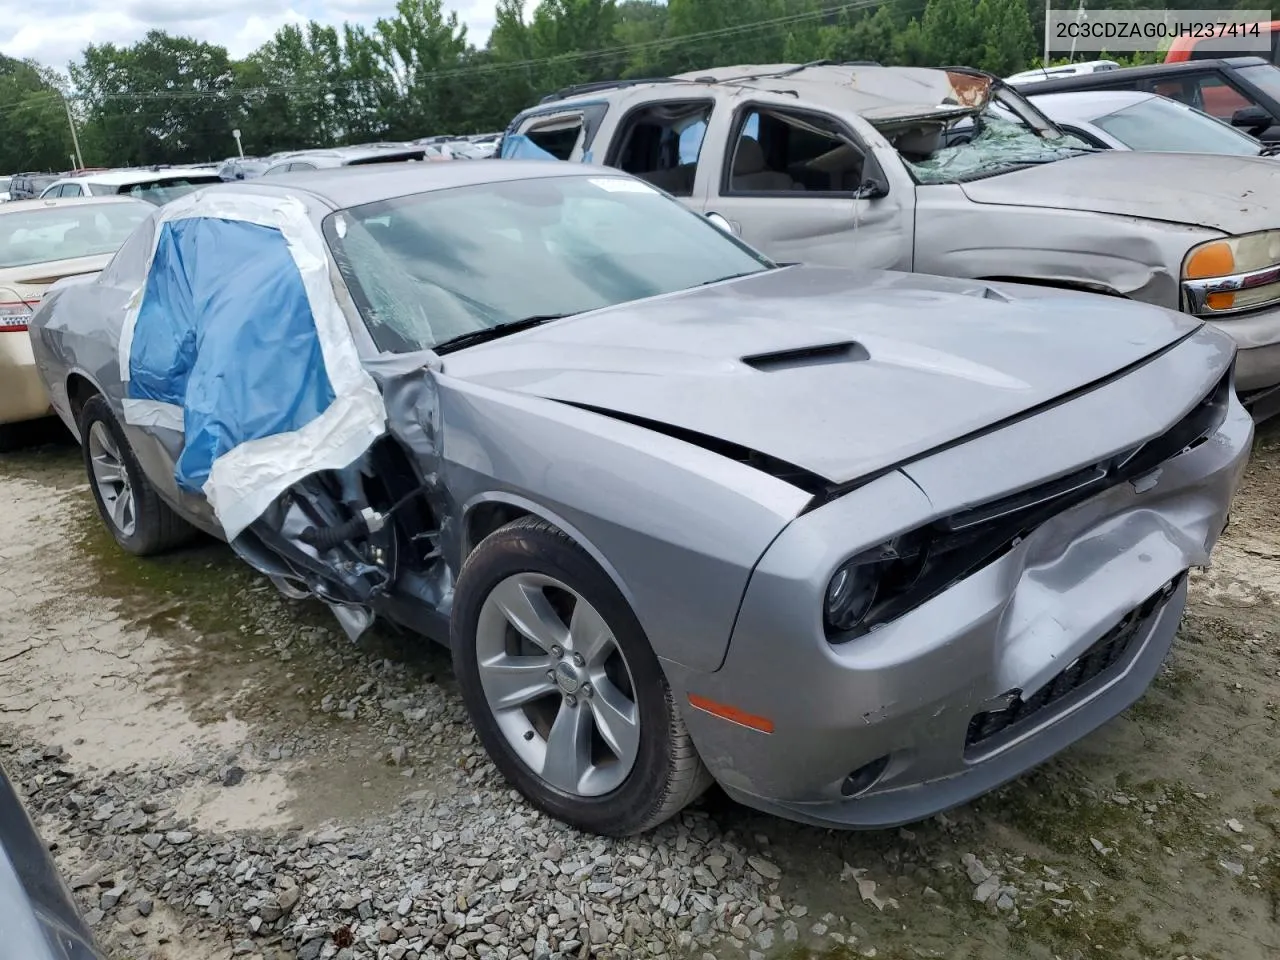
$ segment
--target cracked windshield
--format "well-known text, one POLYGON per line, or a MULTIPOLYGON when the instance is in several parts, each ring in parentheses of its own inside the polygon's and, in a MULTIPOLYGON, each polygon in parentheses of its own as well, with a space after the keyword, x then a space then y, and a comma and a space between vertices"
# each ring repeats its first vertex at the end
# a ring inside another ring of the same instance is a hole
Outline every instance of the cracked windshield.
POLYGON ((1040 135, 1010 110, 992 102, 981 112, 954 122, 949 127, 915 132, 894 141, 901 155, 919 182, 924 184, 955 183, 997 175, 1028 166, 1050 163, 1096 150, 1077 137, 1059 132, 1053 135, 1040 135))
POLYGON ((0 0, 0 960, 1280 960, 1280 13, 1228 2, 963 0, 231 0, 0 0))

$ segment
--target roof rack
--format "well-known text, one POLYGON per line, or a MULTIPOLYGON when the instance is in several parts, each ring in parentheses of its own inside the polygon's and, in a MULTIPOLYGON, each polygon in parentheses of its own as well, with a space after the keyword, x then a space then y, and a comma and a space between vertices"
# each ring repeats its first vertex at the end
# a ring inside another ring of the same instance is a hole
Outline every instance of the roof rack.
POLYGON ((574 85, 544 96, 538 103, 547 103, 575 96, 596 92, 646 84, 661 83, 685 83, 689 81, 670 77, 650 77, 608 81, 601 81, 574 85))
POLYGON ((785 77, 809 68, 824 66, 882 66, 880 62, 869 60, 853 60, 841 61, 825 59, 798 64, 783 70, 730 78, 720 82, 712 75, 696 76, 691 79, 679 77, 652 77, 593 82, 570 86, 544 96, 538 103, 548 103, 581 95, 647 84, 674 83, 691 83, 738 82, 785 77))

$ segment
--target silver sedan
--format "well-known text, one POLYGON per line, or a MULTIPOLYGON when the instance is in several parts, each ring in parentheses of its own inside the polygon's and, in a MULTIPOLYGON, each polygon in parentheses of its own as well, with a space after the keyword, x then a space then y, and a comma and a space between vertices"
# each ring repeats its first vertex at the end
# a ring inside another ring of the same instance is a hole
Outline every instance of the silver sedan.
POLYGON ((209 187, 156 211, 99 277, 56 286, 30 325, 36 360, 57 411, 80 438, 101 518, 124 550, 143 555, 177 546, 196 528, 220 536, 289 595, 320 597, 355 639, 380 615, 450 645, 467 709, 494 763, 538 807, 579 827, 611 835, 643 831, 672 816, 714 780, 742 802, 800 820, 842 827, 883 826, 926 817, 1013 778, 1108 720, 1143 693, 1168 651, 1185 602, 1187 570, 1207 563, 1246 460, 1254 427, 1233 393, 1233 341, 1196 319, 1165 309, 1087 294, 914 275, 776 265, 653 187, 613 170, 566 164, 480 161, 325 171, 209 187))

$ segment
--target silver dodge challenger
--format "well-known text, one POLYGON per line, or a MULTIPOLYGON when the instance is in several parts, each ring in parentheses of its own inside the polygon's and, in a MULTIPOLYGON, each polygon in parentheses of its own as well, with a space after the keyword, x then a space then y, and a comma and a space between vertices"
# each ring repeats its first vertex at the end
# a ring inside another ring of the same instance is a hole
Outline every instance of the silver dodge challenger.
POLYGON ((817 825, 868 828, 910 822, 966 801, 1037 765, 1114 716, 1142 694, 1168 653, 1185 603, 1188 569, 1207 564, 1250 450, 1253 424, 1234 397, 1232 341, 1193 318, 1157 307, 1079 293, 904 274, 775 264, 653 187, 612 169, 521 161, 326 170, 208 187, 156 210, 99 276, 59 282, 30 323, 34 354, 56 410, 78 437, 101 517, 123 549, 142 556, 175 547, 198 530, 220 537, 290 597, 319 597, 354 640, 379 616, 449 645, 470 717, 496 766, 535 806, 582 829, 617 836, 653 828, 715 783, 744 804, 817 825))

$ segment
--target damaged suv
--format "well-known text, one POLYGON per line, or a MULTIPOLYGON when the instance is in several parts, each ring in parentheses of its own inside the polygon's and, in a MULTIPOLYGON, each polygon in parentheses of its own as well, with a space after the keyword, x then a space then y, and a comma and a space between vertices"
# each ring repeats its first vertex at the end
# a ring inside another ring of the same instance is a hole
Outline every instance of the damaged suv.
POLYGON ((587 830, 623 835, 662 823, 717 779, 734 798, 789 817, 837 826, 878 826, 924 818, 1017 776, 1115 715, 1143 692, 1167 654, 1185 602, 1188 569, 1207 562, 1247 458, 1254 424, 1233 393, 1233 343, 1209 325, 1158 307, 1060 291, 913 275, 776 265, 645 182, 603 167, 516 162, 374 166, 224 184, 182 198, 152 214, 99 277, 58 284, 31 321, 32 348, 57 411, 78 436, 100 516, 124 550, 143 555, 178 545, 197 527, 218 536, 290 596, 316 595, 356 638, 377 615, 450 645, 466 707, 497 768, 541 809, 587 830))
POLYGON ((1273 159, 1189 154, 1130 154, 1096 149, 1060 130, 1020 94, 993 75, 962 69, 903 68, 827 63, 724 67, 656 80, 596 84, 549 97, 511 121, 502 154, 602 163, 647 179, 777 260, 842 267, 859 266, 1064 287, 1120 296, 1187 312, 1214 322, 1239 345, 1238 387, 1260 418, 1280 408, 1280 212, 1273 159))

